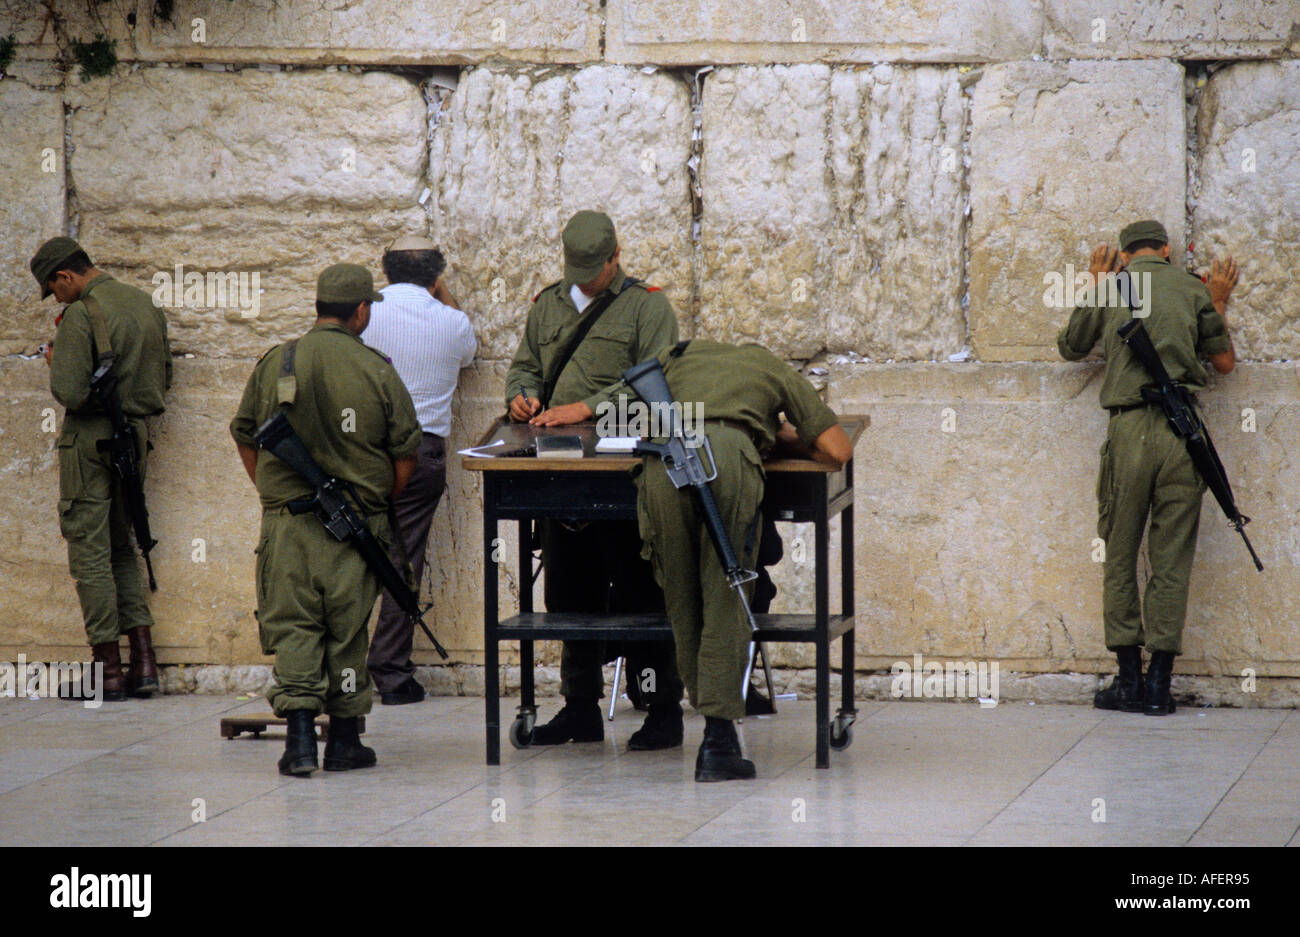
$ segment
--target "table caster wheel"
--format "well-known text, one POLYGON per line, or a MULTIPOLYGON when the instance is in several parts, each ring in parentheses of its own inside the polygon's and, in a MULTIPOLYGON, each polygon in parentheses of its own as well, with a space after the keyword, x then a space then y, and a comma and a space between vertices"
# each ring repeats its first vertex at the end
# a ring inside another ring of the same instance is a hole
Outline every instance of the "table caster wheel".
POLYGON ((531 745, 534 722, 534 716, 519 716, 512 722, 509 732, 509 739, 513 747, 517 749, 525 749, 531 745))
POLYGON ((831 722, 829 742, 831 749, 838 751, 846 750, 852 744, 852 725, 854 717, 840 715, 833 718, 831 722))

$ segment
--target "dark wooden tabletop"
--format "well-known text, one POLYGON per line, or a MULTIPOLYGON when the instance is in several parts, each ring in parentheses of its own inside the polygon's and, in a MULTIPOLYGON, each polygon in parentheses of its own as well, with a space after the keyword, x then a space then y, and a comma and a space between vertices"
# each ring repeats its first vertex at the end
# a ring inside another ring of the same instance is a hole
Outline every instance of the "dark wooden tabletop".
MULTIPOLYGON (((462 467, 470 471, 626 471, 640 461, 640 457, 624 453, 612 454, 594 452, 598 437, 595 423, 589 422, 560 427, 538 427, 523 423, 509 422, 501 416, 489 427, 475 447, 490 445, 500 440, 505 444, 501 448, 507 451, 524 447, 537 437, 546 435, 579 436, 583 445, 584 458, 491 457, 462 456, 462 467)), ((764 461, 764 469, 768 472, 834 472, 835 467, 809 459, 783 456, 764 461)), ((854 445, 871 422, 866 414, 840 417, 840 423, 854 445)))

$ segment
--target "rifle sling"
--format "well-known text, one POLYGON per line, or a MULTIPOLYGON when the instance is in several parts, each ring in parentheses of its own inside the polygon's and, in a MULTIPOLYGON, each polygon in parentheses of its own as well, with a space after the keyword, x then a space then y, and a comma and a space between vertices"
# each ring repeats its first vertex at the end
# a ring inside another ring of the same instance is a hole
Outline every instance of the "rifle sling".
POLYGON ((641 282, 631 277, 625 277, 621 290, 617 293, 608 293, 588 307, 584 317, 567 344, 553 360, 549 377, 544 377, 541 400, 544 407, 550 407, 552 393, 562 373, 576 351, 604 312, 630 287, 641 282))
POLYGON ((92 336, 95 346, 97 363, 102 364, 107 361, 111 364, 115 357, 112 349, 105 317, 101 307, 96 298, 88 294, 83 294, 81 300, 87 311, 91 322, 92 336))

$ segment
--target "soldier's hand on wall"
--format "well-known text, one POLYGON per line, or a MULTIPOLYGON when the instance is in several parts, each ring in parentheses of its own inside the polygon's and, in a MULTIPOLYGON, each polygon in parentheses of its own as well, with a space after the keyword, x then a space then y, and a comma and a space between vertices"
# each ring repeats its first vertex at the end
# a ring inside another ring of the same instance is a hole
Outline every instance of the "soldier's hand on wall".
POLYGON ((532 398, 527 398, 520 394, 513 399, 510 404, 510 417, 517 422, 527 421, 539 412, 541 408, 540 400, 532 398))
POLYGON ((1239 279, 1239 267, 1230 255, 1222 261, 1215 259, 1212 264, 1211 272, 1207 284, 1213 303, 1221 315, 1232 291, 1239 279))
POLYGON ((44 344, 40 347, 40 351, 45 359, 47 366, 51 364, 52 355, 54 342, 51 339, 49 342, 44 344))
POLYGON ((589 406, 582 401, 549 409, 530 420, 530 424, 542 426, 563 426, 582 422, 592 419, 593 413, 589 406))
POLYGON ((1118 250, 1109 244, 1103 244, 1095 247, 1091 253, 1089 263, 1089 272, 1092 277, 1094 286, 1098 283, 1101 277, 1106 274, 1118 272, 1121 266, 1118 250))

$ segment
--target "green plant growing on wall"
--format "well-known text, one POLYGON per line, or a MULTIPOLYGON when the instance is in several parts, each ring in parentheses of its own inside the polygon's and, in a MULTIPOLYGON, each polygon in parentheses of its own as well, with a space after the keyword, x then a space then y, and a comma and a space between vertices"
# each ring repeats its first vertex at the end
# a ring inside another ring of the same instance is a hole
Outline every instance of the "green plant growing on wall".
POLYGON ((80 77, 83 82, 95 78, 109 75, 117 63, 116 40, 110 40, 100 32, 93 40, 86 42, 76 40, 70 43, 70 51, 74 61, 80 65, 80 77))
POLYGON ((0 39, 0 75, 5 74, 7 68, 12 61, 15 53, 16 43, 15 35, 12 33, 0 39))

